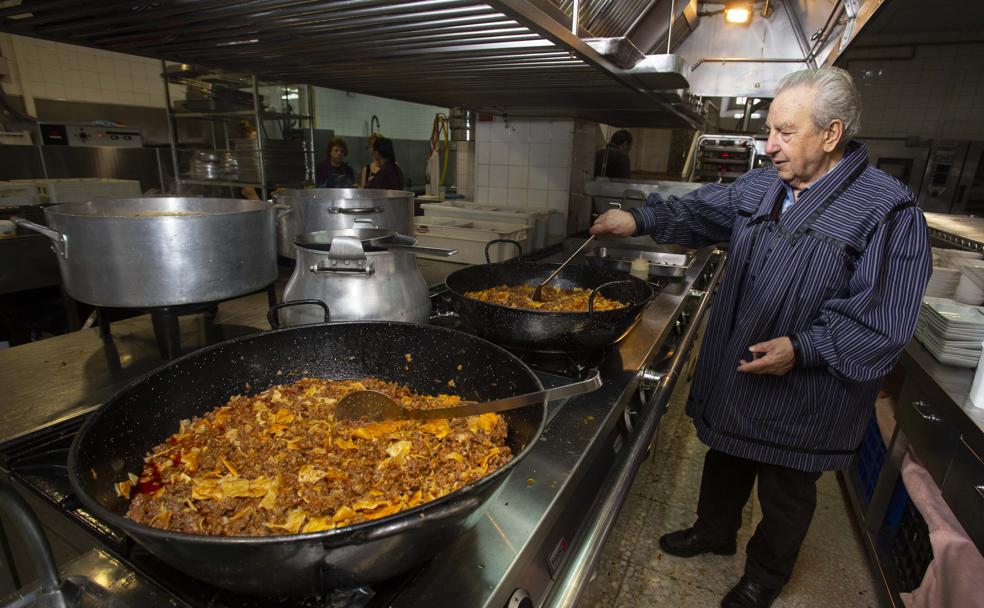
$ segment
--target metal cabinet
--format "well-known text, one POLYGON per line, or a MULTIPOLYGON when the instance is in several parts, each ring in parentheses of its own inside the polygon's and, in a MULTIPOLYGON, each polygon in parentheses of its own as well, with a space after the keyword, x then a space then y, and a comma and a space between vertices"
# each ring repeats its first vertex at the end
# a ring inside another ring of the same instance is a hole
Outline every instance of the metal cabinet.
POLYGON ((945 483, 941 485, 943 497, 979 550, 984 554, 984 519, 981 515, 984 510, 984 459, 962 440, 956 445, 945 483))
POLYGON ((938 484, 942 487, 956 445, 960 436, 953 421, 947 419, 947 414, 943 408, 931 400, 915 383, 906 382, 900 396, 896 419, 899 426, 903 429, 914 451, 938 484))

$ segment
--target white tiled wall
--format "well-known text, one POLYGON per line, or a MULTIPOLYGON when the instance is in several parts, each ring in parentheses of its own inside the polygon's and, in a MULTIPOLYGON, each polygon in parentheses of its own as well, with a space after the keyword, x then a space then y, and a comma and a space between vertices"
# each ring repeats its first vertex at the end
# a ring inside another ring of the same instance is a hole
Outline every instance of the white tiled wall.
POLYGON ((916 137, 965 140, 984 139, 984 47, 982 43, 929 46, 916 46, 913 59, 889 60, 874 58, 893 54, 889 48, 867 51, 880 54, 868 59, 853 59, 848 66, 861 92, 863 106, 861 135, 871 137, 916 137))
POLYGON ((444 108, 319 87, 315 87, 315 109, 318 128, 333 129, 338 136, 357 136, 366 137, 369 133, 369 124, 372 116, 376 115, 380 122, 379 132, 392 139, 404 139, 425 140, 430 139, 434 118, 437 113, 448 114, 448 108, 444 108))
MULTIPOLYGON (((160 76, 161 66, 157 60, 0 33, 0 48, 11 69, 11 76, 4 79, 4 89, 8 94, 60 100, 132 105, 164 108, 165 98, 160 76)), ((172 87, 172 94, 183 96, 183 87, 172 87)))
POLYGON ((505 121, 499 116, 492 122, 479 122, 476 129, 475 180, 475 202, 517 208, 551 209, 567 216, 570 199, 571 165, 574 124, 573 120, 535 121, 505 121))

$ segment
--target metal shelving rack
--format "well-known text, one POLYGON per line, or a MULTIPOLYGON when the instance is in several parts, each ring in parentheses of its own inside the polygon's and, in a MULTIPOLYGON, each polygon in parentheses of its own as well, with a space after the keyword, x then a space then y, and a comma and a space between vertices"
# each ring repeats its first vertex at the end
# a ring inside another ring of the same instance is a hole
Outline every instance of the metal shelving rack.
POLYGON ((253 110, 175 111, 169 87, 173 76, 165 62, 161 60, 163 85, 165 94, 171 155, 177 193, 182 195, 186 185, 237 188, 249 187, 257 188, 263 200, 269 199, 271 182, 267 179, 268 175, 264 153, 269 140, 264 127, 264 121, 291 119, 305 122, 304 131, 306 135, 302 145, 306 160, 305 181, 301 183, 288 183, 275 185, 303 186, 314 183, 315 177, 314 122, 314 107, 313 86, 304 84, 307 109, 305 114, 265 111, 261 106, 260 87, 284 84, 260 82, 255 75, 244 76, 236 75, 235 79, 248 81, 253 104, 253 110), (222 124, 226 145, 230 142, 228 130, 228 122, 251 118, 256 129, 256 160, 259 181, 239 180, 198 179, 181 173, 178 151, 183 148, 178 135, 178 120, 205 120, 211 123, 211 151, 218 151, 216 135, 216 124, 222 124))

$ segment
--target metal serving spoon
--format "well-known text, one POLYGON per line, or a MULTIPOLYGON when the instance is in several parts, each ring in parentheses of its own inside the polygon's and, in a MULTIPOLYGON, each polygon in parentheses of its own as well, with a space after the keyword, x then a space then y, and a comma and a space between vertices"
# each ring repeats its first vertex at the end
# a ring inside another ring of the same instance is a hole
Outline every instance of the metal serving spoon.
POLYGON ((548 389, 481 403, 470 403, 460 406, 431 409, 407 409, 382 392, 371 390, 355 391, 348 394, 338 401, 334 413, 335 419, 374 422, 385 420, 428 419, 463 417, 504 411, 542 403, 544 399, 553 400, 592 392, 602 385, 598 370, 593 370, 589 378, 577 382, 548 389))
POLYGON ((542 291, 545 285, 557 276, 559 272, 575 258, 594 239, 596 235, 591 235, 578 249, 541 283, 535 288, 531 296, 532 301, 542 301, 542 291))

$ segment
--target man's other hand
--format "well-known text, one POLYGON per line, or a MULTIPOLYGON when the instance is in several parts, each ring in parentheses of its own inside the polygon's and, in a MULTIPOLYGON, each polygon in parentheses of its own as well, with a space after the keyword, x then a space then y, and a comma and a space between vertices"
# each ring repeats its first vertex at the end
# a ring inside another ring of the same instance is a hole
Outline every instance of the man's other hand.
POLYGON ((594 235, 607 235, 621 237, 628 237, 634 235, 636 228, 636 223, 632 214, 625 211, 612 209, 599 216, 590 229, 590 233, 594 235))
POLYGON ((757 374, 768 374, 781 376, 787 373, 795 366, 795 354, 791 340, 787 336, 752 345, 748 350, 756 357, 751 361, 741 360, 736 371, 757 374))

